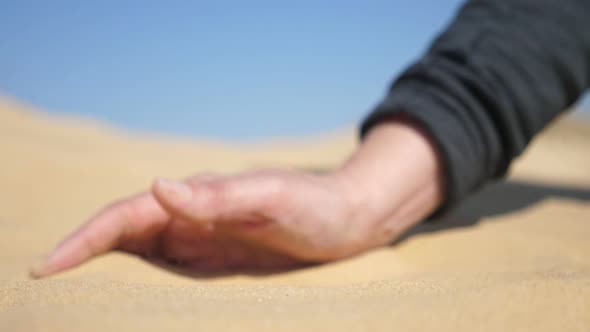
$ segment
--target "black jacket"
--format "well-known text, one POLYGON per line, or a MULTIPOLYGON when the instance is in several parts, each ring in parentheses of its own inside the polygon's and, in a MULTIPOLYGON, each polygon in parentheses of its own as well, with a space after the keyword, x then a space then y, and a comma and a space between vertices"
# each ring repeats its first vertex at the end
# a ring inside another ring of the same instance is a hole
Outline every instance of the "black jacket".
POLYGON ((520 154, 531 139, 561 112, 573 104, 590 84, 590 0, 471 0, 463 6, 452 24, 433 43, 425 55, 409 68, 395 81, 386 97, 365 120, 361 127, 361 136, 365 135, 370 128, 393 113, 406 113, 422 124, 435 140, 443 156, 447 179, 447 199, 441 210, 451 207, 489 180, 505 174, 512 160, 520 154))

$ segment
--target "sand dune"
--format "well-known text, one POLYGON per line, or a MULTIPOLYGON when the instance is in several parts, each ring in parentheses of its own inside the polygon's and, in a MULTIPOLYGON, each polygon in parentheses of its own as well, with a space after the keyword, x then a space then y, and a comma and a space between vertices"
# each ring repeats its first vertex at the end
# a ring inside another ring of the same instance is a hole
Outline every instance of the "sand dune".
POLYGON ((395 245, 342 262, 278 274, 257 276, 231 275, 212 278, 182 276, 122 253, 108 254, 80 268, 46 280, 34 281, 27 277, 27 265, 106 202, 145 188, 157 174, 177 177, 208 170, 231 172, 254 167, 277 165, 326 169, 341 161, 355 146, 355 132, 349 131, 318 138, 282 140, 266 144, 231 146, 219 142, 129 134, 97 123, 45 115, 20 104, 6 100, 0 102, 0 233, 0 331, 99 331, 122 330, 162 331, 190 330, 229 331, 553 331, 590 331, 590 123, 564 118, 542 134, 514 167, 509 181, 492 186, 470 200, 443 223, 418 227, 395 245))

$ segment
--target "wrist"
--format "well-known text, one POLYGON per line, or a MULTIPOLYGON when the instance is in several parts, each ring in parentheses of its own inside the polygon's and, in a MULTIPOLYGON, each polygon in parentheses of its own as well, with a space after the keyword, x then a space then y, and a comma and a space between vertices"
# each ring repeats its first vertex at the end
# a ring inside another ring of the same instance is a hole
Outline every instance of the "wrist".
POLYGON ((351 204, 356 221, 366 227, 369 234, 380 234, 384 228, 403 227, 410 226, 420 221, 434 211, 442 203, 444 190, 443 165, 435 144, 432 139, 420 125, 402 114, 376 125, 367 135, 355 153, 338 169, 331 176, 338 181, 351 204))

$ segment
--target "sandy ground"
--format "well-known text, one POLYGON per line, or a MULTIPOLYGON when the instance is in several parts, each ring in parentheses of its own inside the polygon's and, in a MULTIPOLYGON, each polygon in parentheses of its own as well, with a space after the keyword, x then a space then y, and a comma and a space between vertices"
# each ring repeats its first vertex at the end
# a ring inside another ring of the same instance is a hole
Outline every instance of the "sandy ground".
POLYGON ((338 263, 272 275, 182 276, 122 253, 108 254, 80 268, 46 280, 32 281, 27 276, 28 265, 107 201, 144 189, 157 174, 178 177, 205 170, 231 172, 254 167, 280 165, 325 169, 339 162, 353 149, 355 142, 353 130, 320 138, 283 140, 252 146, 231 147, 212 141, 133 136, 95 123, 51 117, 6 100, 0 103, 0 288, 0 331, 109 331, 113 330, 170 331, 182 330, 239 331, 590 331, 590 123, 565 118, 543 134, 513 169, 510 181, 493 186, 471 199, 443 223, 419 227, 395 245, 338 263))

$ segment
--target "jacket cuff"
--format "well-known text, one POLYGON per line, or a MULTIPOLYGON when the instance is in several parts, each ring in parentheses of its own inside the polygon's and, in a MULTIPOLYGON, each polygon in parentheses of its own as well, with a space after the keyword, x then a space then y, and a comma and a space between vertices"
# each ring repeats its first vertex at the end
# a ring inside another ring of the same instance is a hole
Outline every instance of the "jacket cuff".
POLYGON ((390 119, 392 115, 403 114, 415 121, 430 135, 440 154, 445 178, 445 190, 443 203, 427 220, 437 219, 448 212, 467 196, 471 192, 481 186, 486 179, 482 179, 481 158, 478 157, 468 134, 458 117, 453 114, 452 105, 447 105, 440 97, 428 92, 428 86, 417 87, 410 84, 405 85, 397 84, 390 94, 364 119, 360 128, 360 135, 361 141, 373 127, 383 121, 390 119))

